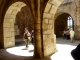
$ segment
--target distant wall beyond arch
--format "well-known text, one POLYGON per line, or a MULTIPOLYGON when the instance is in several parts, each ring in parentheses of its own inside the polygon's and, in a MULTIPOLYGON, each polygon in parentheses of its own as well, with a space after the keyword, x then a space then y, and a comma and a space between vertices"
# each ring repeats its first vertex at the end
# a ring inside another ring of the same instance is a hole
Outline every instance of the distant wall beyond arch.
POLYGON ((72 19, 72 28, 74 28, 74 24, 73 19, 71 15, 67 13, 65 13, 59 14, 61 13, 55 15, 55 20, 54 25, 55 23, 54 27, 55 29, 54 30, 57 38, 58 37, 62 37, 64 35, 62 35, 64 30, 68 30, 67 29, 71 27, 69 26, 71 22, 70 23, 71 19, 68 19, 69 15, 72 19), (68 26, 68 24, 69 24, 69 25, 68 26))

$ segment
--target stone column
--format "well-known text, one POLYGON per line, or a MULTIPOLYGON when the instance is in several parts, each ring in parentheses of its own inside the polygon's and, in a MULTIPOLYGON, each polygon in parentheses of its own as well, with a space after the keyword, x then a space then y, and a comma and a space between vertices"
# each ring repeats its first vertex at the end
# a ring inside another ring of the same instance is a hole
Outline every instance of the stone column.
POLYGON ((77 10, 76 8, 77 12, 77 19, 75 32, 75 39, 80 39, 80 4, 79 6, 80 1, 78 1, 76 2, 77 10))
POLYGON ((34 16, 35 14, 34 18, 35 22, 34 20, 34 41, 35 39, 34 44, 34 56, 37 57, 43 57, 43 53, 42 50, 43 52, 42 48, 43 50, 42 45, 42 41, 41 34, 42 36, 41 29, 41 21, 40 8, 40 0, 36 0, 38 1, 34 1, 36 2, 35 5, 36 5, 35 8, 37 10, 33 10, 35 11, 34 16))

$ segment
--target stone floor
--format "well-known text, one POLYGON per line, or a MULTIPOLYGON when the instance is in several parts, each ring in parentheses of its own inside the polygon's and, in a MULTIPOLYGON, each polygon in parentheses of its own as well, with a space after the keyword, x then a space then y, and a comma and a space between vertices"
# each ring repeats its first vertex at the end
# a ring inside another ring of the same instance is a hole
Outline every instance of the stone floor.
POLYGON ((59 51, 52 55, 52 56, 39 59, 40 58, 34 58, 33 55, 34 49, 33 45, 29 45, 29 48, 28 49, 24 49, 25 47, 25 45, 24 44, 20 45, 18 45, 15 47, 10 48, 6 49, 0 49, 0 60, 73 60, 73 59, 70 54, 71 50, 75 48, 80 42, 80 41, 77 41, 77 40, 72 43, 71 44, 70 40, 63 39, 61 38, 57 38, 56 44, 57 43, 56 45, 58 50, 59 51))

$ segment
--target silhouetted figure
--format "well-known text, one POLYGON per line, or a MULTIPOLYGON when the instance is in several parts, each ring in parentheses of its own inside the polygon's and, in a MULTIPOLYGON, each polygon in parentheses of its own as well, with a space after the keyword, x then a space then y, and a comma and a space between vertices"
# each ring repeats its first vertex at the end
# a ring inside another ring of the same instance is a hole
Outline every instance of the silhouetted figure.
POLYGON ((68 41, 70 38, 70 33, 69 29, 67 29, 66 33, 66 37, 68 41))
POLYGON ((71 56, 76 60, 80 60, 80 44, 78 44, 78 46, 74 49, 71 51, 71 56))
POLYGON ((33 45, 34 43, 34 30, 32 30, 31 33, 31 38, 32 40, 31 41, 33 45))

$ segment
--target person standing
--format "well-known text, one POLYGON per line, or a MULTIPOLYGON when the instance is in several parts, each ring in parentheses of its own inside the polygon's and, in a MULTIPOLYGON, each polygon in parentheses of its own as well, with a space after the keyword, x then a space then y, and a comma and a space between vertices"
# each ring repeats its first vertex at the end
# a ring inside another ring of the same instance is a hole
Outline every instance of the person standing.
POLYGON ((74 33, 75 33, 71 27, 70 32, 70 37, 72 43, 74 39, 74 33))
POLYGON ((29 42, 31 38, 31 35, 28 30, 29 29, 25 30, 23 37, 24 42, 25 40, 26 48, 28 48, 29 42))
POLYGON ((33 45, 34 43, 34 30, 31 31, 31 36, 32 40, 31 41, 33 45))
POLYGON ((67 41, 69 38, 70 40, 70 33, 69 29, 67 29, 66 34, 67 41))

